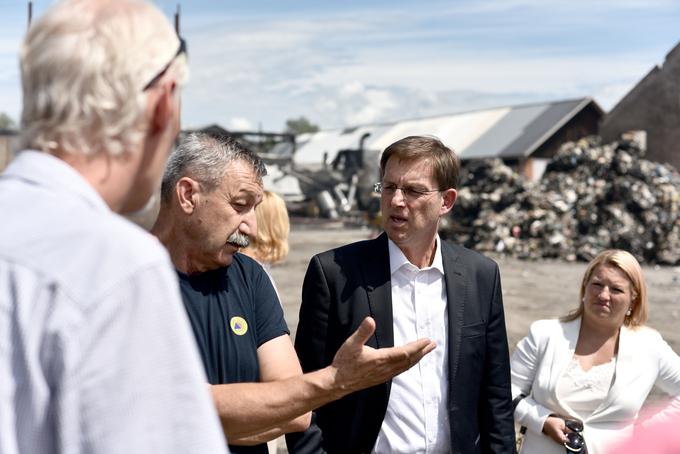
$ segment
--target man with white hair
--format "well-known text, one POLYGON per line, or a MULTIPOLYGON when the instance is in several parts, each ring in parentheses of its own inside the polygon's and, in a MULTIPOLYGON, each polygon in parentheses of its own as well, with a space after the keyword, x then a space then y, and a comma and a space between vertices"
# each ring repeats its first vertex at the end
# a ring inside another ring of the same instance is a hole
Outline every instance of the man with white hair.
POLYGON ((153 193, 179 128, 179 90, 186 73, 185 47, 160 11, 140 0, 69 0, 53 6, 29 30, 20 52, 23 93, 22 136, 24 148, 0 177, 0 403, 0 453, 224 453, 228 451, 207 388, 197 349, 180 298, 177 281, 167 253, 153 237, 117 214, 141 209, 153 193))

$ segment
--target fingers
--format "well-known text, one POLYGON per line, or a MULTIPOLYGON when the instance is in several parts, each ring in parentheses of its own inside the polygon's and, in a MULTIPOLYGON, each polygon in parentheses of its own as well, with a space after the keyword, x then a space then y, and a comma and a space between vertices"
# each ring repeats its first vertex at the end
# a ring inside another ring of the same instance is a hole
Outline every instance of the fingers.
POLYGON ((554 441, 559 444, 563 444, 566 439, 564 432, 565 428, 564 420, 562 418, 554 416, 549 416, 546 420, 543 427, 543 433, 550 437, 554 441))
POLYGON ((432 341, 428 339, 422 339, 411 342, 400 347, 394 347, 386 350, 391 350, 389 353, 385 351, 385 353, 390 355, 394 360, 401 359, 397 362, 394 362, 395 367, 399 363, 399 373, 411 368, 416 364, 427 354, 436 348, 436 344, 432 341))
POLYGON ((558 440, 556 440, 560 443, 564 443, 565 440, 566 442, 566 437, 567 429, 563 418, 556 417, 555 419, 557 422, 557 427, 556 436, 558 440))
POLYGON ((420 360, 424 356, 432 351, 436 348, 436 343, 428 339, 420 339, 404 345, 401 347, 409 357, 413 357, 418 358, 412 363, 414 364, 420 360))
POLYGON ((375 323, 374 319, 370 317, 366 317, 362 322, 355 332, 349 337, 346 343, 350 343, 354 344, 361 345, 365 344, 368 339, 372 336, 375 331, 375 323))

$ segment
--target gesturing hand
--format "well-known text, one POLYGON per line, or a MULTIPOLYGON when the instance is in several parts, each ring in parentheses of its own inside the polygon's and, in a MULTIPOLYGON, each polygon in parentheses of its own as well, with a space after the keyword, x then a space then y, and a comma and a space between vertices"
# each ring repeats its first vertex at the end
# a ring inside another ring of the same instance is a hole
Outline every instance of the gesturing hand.
POLYGON ((343 344, 337 352, 331 365, 335 373, 335 388, 342 395, 382 383, 415 365, 421 358, 433 350, 436 346, 434 342, 428 339, 422 339, 397 347, 376 349, 363 345, 372 336, 375 330, 375 321, 370 317, 366 317, 357 329, 343 344))

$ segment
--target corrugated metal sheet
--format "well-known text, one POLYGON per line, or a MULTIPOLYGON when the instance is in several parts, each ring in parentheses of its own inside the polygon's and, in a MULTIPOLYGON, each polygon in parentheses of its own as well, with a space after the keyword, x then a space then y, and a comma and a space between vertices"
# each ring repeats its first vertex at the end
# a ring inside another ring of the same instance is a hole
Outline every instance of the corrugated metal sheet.
POLYGON ((365 145, 367 149, 382 150, 395 141, 410 135, 432 135, 438 137, 448 146, 455 150, 462 159, 471 159, 495 157, 514 158, 529 156, 567 122, 593 101, 589 98, 489 109, 435 117, 407 120, 387 124, 362 126, 349 130, 329 130, 298 137, 298 148, 294 158, 296 163, 304 165, 322 162, 324 152, 328 152, 328 161, 332 160, 339 149, 357 148, 362 135, 367 132, 371 134, 365 145))
POLYGON ((496 109, 466 113, 441 117, 403 121, 396 124, 379 137, 374 137, 370 144, 371 148, 382 150, 399 139, 412 135, 434 135, 459 153, 464 150, 505 116, 511 110, 507 108, 496 109))
POLYGON ((358 148, 360 138, 368 131, 373 136, 383 129, 378 126, 367 126, 365 127, 360 127, 349 130, 337 130, 321 131, 311 134, 306 134, 297 138, 298 147, 294 157, 295 163, 303 165, 318 164, 322 162, 324 153, 328 152, 328 160, 332 160, 339 150, 346 149, 354 149, 358 148))

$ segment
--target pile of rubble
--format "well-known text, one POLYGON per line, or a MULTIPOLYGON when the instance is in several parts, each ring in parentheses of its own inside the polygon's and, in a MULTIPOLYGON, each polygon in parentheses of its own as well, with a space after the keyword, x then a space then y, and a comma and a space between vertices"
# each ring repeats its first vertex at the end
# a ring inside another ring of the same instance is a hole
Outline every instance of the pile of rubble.
POLYGON ((558 258, 570 261, 589 260, 604 248, 621 248, 633 253, 641 262, 680 265, 680 176, 673 167, 643 159, 644 149, 635 141, 625 140, 603 145, 598 137, 589 137, 576 142, 565 143, 549 164, 539 183, 528 182, 499 160, 490 160, 467 164, 463 170, 458 198, 452 214, 442 225, 441 235, 480 251, 492 251, 527 259, 558 258))

